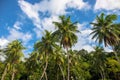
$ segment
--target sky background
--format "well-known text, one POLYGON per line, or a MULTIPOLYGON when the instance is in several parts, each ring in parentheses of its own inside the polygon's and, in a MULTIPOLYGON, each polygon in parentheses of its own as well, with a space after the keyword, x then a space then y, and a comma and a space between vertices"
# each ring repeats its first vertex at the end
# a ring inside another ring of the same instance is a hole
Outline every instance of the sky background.
MULTIPOLYGON (((24 46, 28 48, 24 51, 26 57, 29 52, 30 54, 33 49, 33 46, 36 41, 40 40, 44 33, 44 30, 54 31, 55 30, 55 26, 51 23, 54 21, 59 21, 58 16, 62 15, 71 16, 72 23, 73 22, 77 21, 79 23, 77 24, 79 31, 80 29, 81 33, 77 33, 78 39, 78 43, 72 48, 77 50, 84 49, 85 49, 89 51, 92 51, 94 46, 98 44, 91 39, 91 36, 89 35, 91 32, 91 28, 92 26, 88 23, 95 21, 96 15, 98 15, 102 12, 106 13, 107 14, 113 14, 113 13, 118 15, 118 20, 115 22, 120 22, 120 0, 0 0, 0 44, 1 48, 3 48, 10 42, 16 39, 18 39, 22 41, 24 46)), ((110 51, 109 47, 105 48, 106 51, 110 51)))

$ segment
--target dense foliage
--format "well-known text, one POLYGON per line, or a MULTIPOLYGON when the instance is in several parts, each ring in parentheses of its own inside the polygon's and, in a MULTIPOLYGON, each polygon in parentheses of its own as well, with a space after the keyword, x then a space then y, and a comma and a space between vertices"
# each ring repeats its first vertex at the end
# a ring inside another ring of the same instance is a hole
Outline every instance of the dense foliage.
POLYGON ((119 41, 120 33, 120 28, 119 24, 114 22, 117 18, 118 17, 114 14, 110 15, 105 15, 103 12, 101 15, 96 17, 96 22, 92 22, 93 28, 92 27, 93 32, 91 34, 93 39, 95 38, 101 46, 94 46, 94 51, 88 52, 89 51, 83 49, 81 50, 72 50, 72 45, 73 47, 76 42, 77 44, 77 38, 76 33, 80 31, 77 28, 76 22, 74 23, 73 24, 69 17, 61 16, 59 17, 61 21, 62 22, 52 22, 54 23, 56 27, 56 31, 52 32, 45 30, 45 32, 43 36, 40 40, 35 43, 33 47, 35 49, 30 53, 28 58, 24 57, 23 49, 27 49, 22 44, 20 40, 15 40, 9 43, 5 48, 1 49, 0 50, 0 56, 5 57, 5 61, 0 59, 0 79, 3 80, 120 80, 120 64, 119 60, 120 56, 120 45, 119 41), (101 47, 102 42, 107 48, 107 46, 111 46, 113 50, 113 52, 106 52, 103 47, 101 47))

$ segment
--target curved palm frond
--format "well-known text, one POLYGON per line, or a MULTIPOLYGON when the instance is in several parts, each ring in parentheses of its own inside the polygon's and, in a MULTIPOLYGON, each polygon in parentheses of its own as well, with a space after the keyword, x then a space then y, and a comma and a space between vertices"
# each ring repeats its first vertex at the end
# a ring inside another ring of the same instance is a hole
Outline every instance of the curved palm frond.
POLYGON ((70 19, 70 16, 66 17, 65 16, 61 16, 58 18, 62 21, 60 22, 53 22, 53 23, 57 28, 57 30, 53 33, 54 37, 56 36, 58 37, 56 37, 59 42, 60 40, 60 44, 65 48, 68 48, 73 46, 77 41, 77 36, 73 33, 79 32, 77 29, 76 23, 78 22, 76 22, 72 23, 70 19))
POLYGON ((91 29, 93 30, 90 35, 94 35, 92 37, 93 40, 95 37, 97 42, 98 40, 99 44, 104 43, 106 47, 107 46, 109 45, 112 46, 117 45, 120 39, 119 40, 120 28, 116 25, 118 24, 114 24, 114 20, 118 19, 117 18, 117 15, 113 14, 104 16, 106 15, 103 13, 101 13, 99 17, 98 15, 96 18, 96 22, 95 23, 91 23, 94 27, 91 29))

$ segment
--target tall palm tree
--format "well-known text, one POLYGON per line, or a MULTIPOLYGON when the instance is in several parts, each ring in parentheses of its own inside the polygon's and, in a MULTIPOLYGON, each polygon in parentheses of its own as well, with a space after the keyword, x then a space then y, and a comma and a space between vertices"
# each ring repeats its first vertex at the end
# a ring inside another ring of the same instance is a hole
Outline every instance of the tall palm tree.
POLYGON ((38 80, 39 79, 38 75, 39 77, 39 74, 34 74, 39 72, 38 71, 38 70, 41 65, 40 66, 40 61, 39 57, 40 57, 38 52, 34 52, 34 51, 29 55, 30 57, 26 59, 25 66, 27 67, 28 77, 29 75, 28 79, 33 80, 38 80))
MULTIPOLYGON (((120 40, 119 43, 113 47, 114 51, 116 51, 118 54, 120 50, 120 40)), ((113 25, 119 28, 120 27, 120 23, 116 24, 113 25)), ((119 33, 119 37, 120 39, 120 35, 119 33)))
MULTIPOLYGON (((59 78, 63 80, 65 80, 65 75, 67 75, 63 72, 65 72, 65 66, 66 68, 65 62, 66 58, 63 53, 65 53, 62 48, 62 47, 57 46, 54 50, 54 52, 52 56, 51 55, 51 60, 53 60, 54 58, 55 63, 53 64, 55 64, 59 67, 57 68, 61 71, 57 71, 59 72, 58 75, 62 74, 62 78, 59 78), (60 72, 61 72, 61 73, 60 74, 60 72)), ((59 79, 58 77, 56 80, 60 80, 59 79)))
POLYGON ((18 40, 15 40, 13 41, 7 45, 7 46, 4 51, 4 52, 6 56, 6 61, 5 59, 6 65, 4 72, 3 72, 1 80, 4 80, 6 73, 7 75, 8 67, 11 66, 12 66, 12 75, 11 80, 14 80, 15 74, 16 68, 15 70, 15 65, 17 65, 21 60, 24 55, 22 51, 22 50, 26 48, 24 47, 23 47, 22 43, 18 40))
MULTIPOLYGON (((120 34, 120 29, 117 23, 114 23, 115 20, 117 20, 117 15, 114 14, 106 15, 106 17, 104 13, 101 13, 99 17, 98 15, 96 18, 96 22, 91 23, 94 27, 91 29, 93 30, 91 34, 92 36, 93 34, 92 39, 94 39, 95 38, 97 42, 98 40, 99 44, 104 43, 105 46, 112 46, 114 48, 115 45, 119 45, 118 44, 120 40, 119 36, 120 34)), ((117 56, 116 52, 114 52, 117 60, 120 62, 119 58, 117 56)))
POLYGON ((45 31, 45 35, 42 37, 41 41, 37 42, 35 45, 35 51, 38 51, 40 53, 44 53, 46 60, 46 62, 43 73, 42 72, 41 80, 44 76, 45 75, 46 76, 46 80, 47 80, 47 76, 46 75, 47 73, 46 72, 48 64, 49 53, 50 54, 54 53, 53 52, 53 48, 54 49, 56 45, 55 42, 55 38, 52 37, 52 33, 46 30, 45 31))
POLYGON ((55 38, 59 41, 61 46, 63 46, 63 48, 65 48, 67 52, 68 62, 68 80, 69 80, 69 75, 70 77, 69 73, 70 75, 70 71, 69 68, 70 70, 69 66, 70 68, 69 63, 69 56, 68 49, 72 47, 76 42, 77 44, 77 37, 75 33, 80 31, 77 30, 77 26, 75 25, 76 23, 77 22, 73 23, 72 22, 70 19, 70 15, 69 17, 61 16, 59 16, 59 19, 62 21, 58 22, 53 22, 57 29, 53 34, 55 38))
POLYGON ((94 70, 95 68, 97 73, 97 70, 99 74, 100 72, 101 79, 104 80, 105 80, 106 76, 105 72, 106 62, 107 61, 106 58, 105 52, 103 48, 97 46, 97 47, 94 48, 94 51, 90 52, 93 54, 92 63, 94 67, 94 70))
POLYGON ((113 14, 104 16, 106 15, 103 13, 101 13, 99 17, 98 15, 96 18, 96 22, 91 23, 94 27, 91 29, 93 30, 91 34, 93 34, 93 35, 92 39, 96 38, 96 42, 97 41, 101 44, 102 43, 106 44, 104 45, 106 46, 110 45, 111 46, 118 44, 119 40, 120 28, 116 26, 115 27, 113 22, 116 20, 117 20, 117 15, 113 14))

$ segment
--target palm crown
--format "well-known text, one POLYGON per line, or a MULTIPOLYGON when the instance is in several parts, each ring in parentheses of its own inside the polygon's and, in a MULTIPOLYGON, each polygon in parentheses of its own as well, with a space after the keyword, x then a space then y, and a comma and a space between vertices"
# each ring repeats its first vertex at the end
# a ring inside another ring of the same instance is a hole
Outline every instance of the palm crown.
POLYGON ((80 31, 77 30, 77 26, 75 25, 76 23, 77 22, 73 23, 71 22, 70 17, 65 18, 67 17, 64 16, 61 16, 58 18, 62 21, 60 22, 53 22, 57 28, 57 30, 52 34, 56 36, 57 39, 58 37, 58 41, 59 40, 61 45, 65 48, 73 47, 71 46, 74 45, 77 41, 77 37, 75 33, 80 31))
POLYGON ((13 42, 9 43, 6 49, 5 50, 5 54, 8 56, 6 58, 8 59, 5 59, 11 63, 13 63, 13 62, 21 60, 21 59, 24 55, 22 51, 22 50, 26 48, 24 47, 23 47, 22 43, 18 40, 14 40, 13 42))
POLYGON ((104 16, 106 15, 103 13, 101 13, 100 16, 97 16, 96 21, 95 23, 90 23, 95 27, 92 28, 93 32, 91 34, 93 35, 92 39, 96 38, 96 41, 98 41, 100 45, 102 42, 106 45, 105 46, 111 45, 109 46, 113 46, 117 44, 118 44, 119 40, 120 29, 119 28, 118 24, 116 24, 113 22, 117 19, 117 15, 113 14, 104 16))

